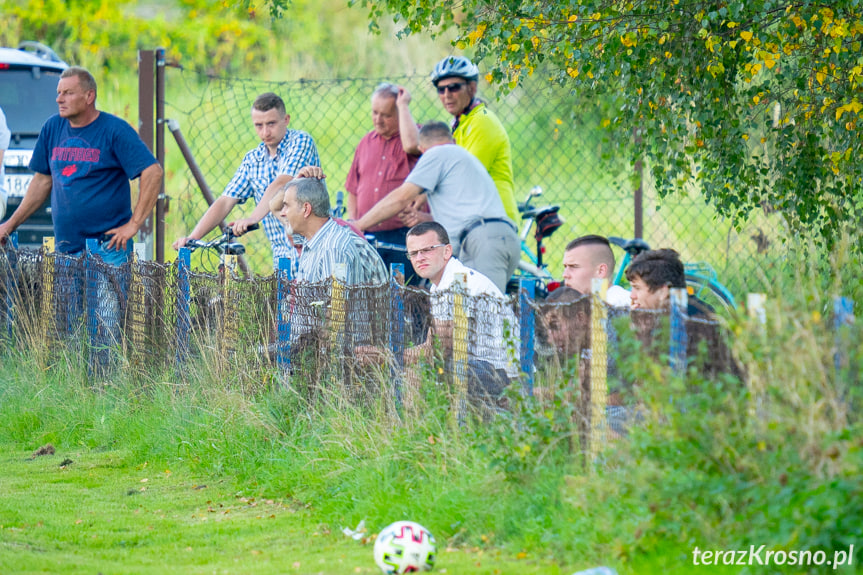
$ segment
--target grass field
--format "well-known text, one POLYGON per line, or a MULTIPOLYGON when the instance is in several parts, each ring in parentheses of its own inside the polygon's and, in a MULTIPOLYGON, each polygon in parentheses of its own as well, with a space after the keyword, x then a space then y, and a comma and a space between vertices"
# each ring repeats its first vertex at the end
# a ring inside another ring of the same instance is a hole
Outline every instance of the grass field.
MULTIPOLYGON (((136 460, 129 452, 60 447, 55 454, 33 458, 30 452, 3 445, 0 478, 0 573, 202 574, 207 573, 318 573, 322 574, 379 573, 372 559, 372 542, 358 542, 344 536, 338 526, 321 523, 313 507, 288 498, 257 497, 254 485, 239 487, 231 478, 193 475, 182 464, 169 467, 136 460)), ((448 573, 563 573, 553 562, 528 554, 522 558, 496 548, 450 547, 442 541, 436 571, 448 573)))
MULTIPOLYGON (((206 357, 186 365, 181 373, 120 371, 108 378, 93 379, 74 355, 34 353, 39 341, 30 341, 30 352, 3 351, 0 379, 0 573, 375 573, 370 547, 339 534, 364 519, 371 535, 396 519, 418 520, 435 534, 441 547, 437 571, 450 573, 565 574, 604 563, 622 573, 693 573, 692 549, 748 549, 841 551, 863 539, 863 508, 859 480, 863 457, 860 435, 860 368, 863 358, 859 324, 837 330, 818 312, 830 298, 802 291, 768 303, 766 323, 744 319, 730 323, 731 346, 747 377, 744 383, 730 376, 702 377, 694 367, 681 379, 669 371, 666 356, 652 361, 636 341, 620 338, 619 369, 643 418, 626 439, 610 442, 599 460, 584 466, 572 409, 577 392, 568 381, 551 382, 542 398, 512 398, 511 410, 491 420, 455 425, 449 407, 451 399, 431 383, 418 417, 399 417, 387 401, 354 404, 338 381, 319 381, 321 395, 314 401, 303 396, 302 375, 280 386, 276 377, 251 382, 241 366, 216 378, 206 357), (51 442, 56 454, 31 458, 32 452, 51 442)), ((749 568, 748 573, 821 573, 814 568, 749 568)), ((712 566, 710 573, 740 573, 740 569, 712 566)), ((857 572, 857 563, 836 572, 857 572)))

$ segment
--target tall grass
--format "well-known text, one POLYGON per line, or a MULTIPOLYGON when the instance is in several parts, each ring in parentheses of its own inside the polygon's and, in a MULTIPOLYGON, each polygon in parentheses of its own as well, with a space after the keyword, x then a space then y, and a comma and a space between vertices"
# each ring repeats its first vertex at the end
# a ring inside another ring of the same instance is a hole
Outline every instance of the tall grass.
POLYGON ((511 396, 511 409, 495 418, 455 424, 448 394, 429 381, 423 406, 412 418, 399 412, 381 389, 388 385, 389 373, 380 373, 378 386, 359 391, 330 373, 282 378, 276 373, 253 387, 245 378, 240 359, 224 372, 213 372, 211 357, 188 364, 181 374, 121 372, 94 385, 72 353, 46 363, 29 351, 6 351, 0 383, 0 443, 31 451, 42 444, 123 451, 126 464, 184 465, 201 474, 233 481, 242 493, 290 497, 310 507, 321 522, 334 526, 353 525, 363 518, 374 529, 399 518, 419 519, 450 545, 502 546, 553 557, 566 566, 589 560, 683 572, 692 547, 743 548, 765 544, 770 549, 839 549, 860 540, 863 512, 859 475, 863 464, 860 377, 863 349, 859 323, 836 332, 824 310, 830 293, 804 287, 821 284, 803 272, 800 291, 770 300, 766 324, 745 317, 730 324, 735 354, 744 369, 744 382, 728 375, 707 379, 694 368, 682 377, 674 376, 664 358, 652 359, 632 340, 622 336, 621 373, 633 386, 628 400, 640 416, 627 437, 611 442, 598 461, 583 462, 570 408, 579 391, 565 382, 575 379, 564 367, 555 389, 541 399, 511 396))

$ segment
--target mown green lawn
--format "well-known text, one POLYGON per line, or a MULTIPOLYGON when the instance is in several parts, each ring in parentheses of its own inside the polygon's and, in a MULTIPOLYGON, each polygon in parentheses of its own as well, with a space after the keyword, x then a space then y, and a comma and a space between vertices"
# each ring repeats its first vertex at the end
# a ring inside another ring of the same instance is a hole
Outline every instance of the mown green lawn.
MULTIPOLYGON (((341 526, 326 526, 315 521, 314 510, 288 499, 259 499, 237 491, 232 481, 195 477, 184 470, 128 463, 126 453, 58 450, 56 454, 32 458, 30 453, 4 446, 0 466, 0 573, 128 574, 209 573, 318 573, 322 574, 379 573, 372 556, 372 543, 362 544, 341 534, 341 526)), ((447 549, 441 544, 436 571, 443 573, 532 573, 557 574, 565 572, 550 561, 530 556, 519 558, 491 549, 447 549)))

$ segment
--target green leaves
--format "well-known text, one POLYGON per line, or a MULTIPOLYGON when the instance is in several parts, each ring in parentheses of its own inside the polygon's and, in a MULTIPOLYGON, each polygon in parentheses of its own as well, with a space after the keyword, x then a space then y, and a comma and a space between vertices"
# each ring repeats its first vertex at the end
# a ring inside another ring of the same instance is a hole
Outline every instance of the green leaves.
POLYGON ((793 5, 764 0, 717 3, 705 0, 692 2, 649 0, 636 5, 598 0, 540 1, 528 3, 468 0, 464 3, 390 0, 363 0, 363 5, 403 15, 412 31, 455 29, 457 48, 470 49, 483 60, 489 79, 505 89, 514 87, 540 67, 552 70, 551 80, 570 86, 578 99, 591 100, 613 92, 622 102, 618 115, 607 122, 617 141, 626 142, 634 128, 643 128, 648 136, 632 150, 633 158, 646 157, 659 166, 657 185, 663 194, 680 192, 683 186, 697 184, 727 216, 740 217, 774 198, 796 198, 795 209, 782 211, 793 230, 813 229, 830 246, 843 224, 861 219, 859 210, 863 164, 851 160, 861 156, 859 92, 863 77, 860 48, 863 43, 863 15, 859 1, 843 0, 826 5, 808 0, 793 5), (837 217, 824 218, 824 207, 831 206, 837 217))

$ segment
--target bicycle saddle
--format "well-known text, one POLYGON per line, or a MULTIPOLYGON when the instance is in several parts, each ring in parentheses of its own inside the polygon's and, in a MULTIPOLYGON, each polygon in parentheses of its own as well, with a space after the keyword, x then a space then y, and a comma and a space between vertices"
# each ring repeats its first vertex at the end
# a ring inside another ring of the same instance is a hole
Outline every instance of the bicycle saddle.
POLYGON ((555 214, 559 211, 560 207, 559 205, 547 205, 521 211, 521 215, 522 219, 527 219, 532 218, 539 219, 542 217, 546 217, 550 214, 555 214))
POLYGON ((640 238, 628 240, 618 237, 608 237, 609 242, 621 248, 633 257, 651 249, 647 242, 640 238))

